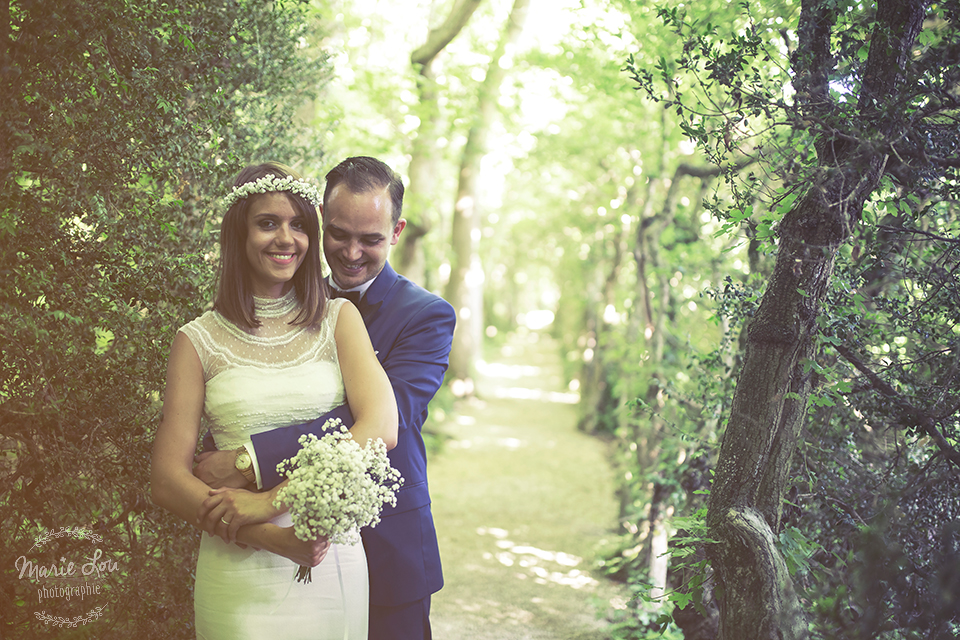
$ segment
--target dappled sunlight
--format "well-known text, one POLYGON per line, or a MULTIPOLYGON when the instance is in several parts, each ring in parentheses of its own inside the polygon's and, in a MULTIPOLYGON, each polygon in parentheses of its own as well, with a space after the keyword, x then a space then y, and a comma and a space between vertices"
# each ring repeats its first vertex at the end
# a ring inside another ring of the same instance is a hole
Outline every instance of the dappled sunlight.
POLYGON ((522 447, 528 446, 528 441, 510 437, 498 438, 493 440, 480 438, 479 441, 471 439, 461 439, 450 441, 447 446, 454 448, 469 449, 478 444, 490 444, 512 450, 516 450, 522 447))
POLYGON ((488 393, 494 397, 501 398, 528 400, 533 400, 565 404, 577 404, 580 399, 579 394, 570 392, 561 392, 545 391, 541 389, 535 389, 515 387, 508 388, 496 388, 488 393))
POLYGON ((483 558, 487 560, 494 559, 501 564, 508 567, 516 567, 521 570, 514 574, 519 580, 531 578, 538 584, 552 583, 577 589, 596 586, 599 582, 586 572, 576 568, 583 563, 583 559, 575 555, 559 551, 550 551, 527 545, 516 544, 508 539, 508 532, 498 528, 478 527, 477 532, 480 536, 488 535, 496 538, 494 546, 501 550, 484 552, 483 558), (551 563, 560 567, 542 566, 551 563))
MULTIPOLYGON (((580 399, 579 393, 550 391, 535 387, 509 386, 495 385, 485 391, 485 395, 498 398, 541 401, 564 404, 577 404, 580 399)), ((496 381, 512 380, 517 381, 526 378, 542 380, 543 374, 541 367, 533 365, 525 365, 498 363, 479 361, 477 365, 477 371, 482 375, 496 381)))
POLYGON ((520 365, 501 363, 492 363, 481 360, 476 363, 477 372, 495 379, 510 379, 515 380, 524 377, 537 377, 541 375, 541 367, 530 365, 520 365))
POLYGON ((595 539, 615 525, 616 503, 607 476, 608 468, 602 444, 576 431, 576 394, 549 392, 569 391, 555 343, 515 335, 491 354, 476 370, 477 396, 458 400, 447 421, 443 452, 435 459, 431 484, 447 586, 436 597, 438 627, 448 638, 541 638, 596 637, 589 632, 608 625, 607 613, 629 608, 630 594, 623 586, 604 579, 594 564, 595 539), (555 635, 539 633, 548 628, 559 630, 555 635), (516 624, 517 633, 503 632, 516 624))
POLYGON ((510 437, 508 438, 501 438, 496 441, 497 444, 506 448, 511 449, 517 449, 521 447, 526 445, 526 443, 519 439, 510 437))
MULTIPOLYGON (((529 442, 515 437, 502 437, 492 438, 481 435, 470 438, 463 438, 451 440, 447 445, 453 448, 468 449, 478 445, 491 445, 508 449, 513 450, 528 446, 529 442)), ((477 424, 477 420, 473 416, 460 415, 455 420, 458 424, 463 426, 472 427, 477 424)))
POLYGON ((488 600, 470 601, 456 598, 455 603, 462 611, 471 613, 482 617, 496 624, 516 625, 521 624, 528 625, 534 622, 535 616, 531 611, 524 609, 522 605, 515 603, 506 603, 499 601, 488 600))
POLYGON ((521 554, 532 555, 542 560, 555 562, 564 566, 575 567, 583 560, 576 556, 562 552, 554 552, 542 550, 531 546, 515 546, 511 549, 514 553, 521 554))

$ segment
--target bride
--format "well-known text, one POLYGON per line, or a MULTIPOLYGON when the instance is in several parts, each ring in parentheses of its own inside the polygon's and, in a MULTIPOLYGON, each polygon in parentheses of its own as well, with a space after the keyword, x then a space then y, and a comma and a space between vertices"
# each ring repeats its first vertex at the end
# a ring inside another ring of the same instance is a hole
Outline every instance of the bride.
POLYGON ((265 493, 228 488, 212 490, 191 472, 203 418, 209 425, 219 450, 234 450, 244 456, 252 434, 311 421, 346 400, 356 421, 350 433, 361 444, 379 436, 391 449, 396 443, 398 414, 392 388, 378 361, 357 308, 342 299, 328 300, 321 272, 318 209, 320 195, 315 187, 281 164, 269 163, 246 167, 237 177, 221 227, 218 293, 213 309, 180 329, 174 340, 169 361, 162 416, 153 449, 151 489, 154 502, 208 533, 201 538, 194 595, 197 638, 366 638, 368 614, 367 567, 362 545, 331 545, 324 539, 303 542, 295 537, 288 513, 272 504, 282 484, 265 493), (313 566, 310 584, 293 582, 298 565, 313 566))

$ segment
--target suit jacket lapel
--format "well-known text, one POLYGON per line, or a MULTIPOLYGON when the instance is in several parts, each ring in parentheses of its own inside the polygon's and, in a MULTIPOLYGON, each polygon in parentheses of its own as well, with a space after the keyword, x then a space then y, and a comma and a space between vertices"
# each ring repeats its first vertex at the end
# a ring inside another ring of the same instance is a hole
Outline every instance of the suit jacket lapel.
POLYGON ((360 301, 358 308, 364 320, 365 326, 369 327, 378 314, 381 307, 388 293, 398 279, 398 276, 387 261, 381 272, 374 281, 360 301))

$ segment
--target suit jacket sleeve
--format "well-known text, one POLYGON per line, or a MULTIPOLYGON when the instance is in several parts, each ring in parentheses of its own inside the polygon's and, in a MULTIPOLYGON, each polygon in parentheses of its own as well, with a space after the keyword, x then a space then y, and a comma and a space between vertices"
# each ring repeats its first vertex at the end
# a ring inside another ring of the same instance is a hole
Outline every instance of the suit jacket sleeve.
POLYGON ((346 427, 352 427, 354 419, 347 404, 343 404, 309 423, 262 432, 251 437, 252 444, 255 450, 263 489, 271 489, 284 479, 277 472, 277 465, 284 460, 293 457, 300 450, 299 437, 305 434, 313 434, 320 438, 326 433, 323 427, 329 418, 339 418, 346 427))
POLYGON ((434 296, 431 301, 408 319, 398 334, 386 355, 381 355, 381 361, 393 387, 398 407, 400 432, 411 428, 420 429, 427 415, 427 407, 442 383, 444 374, 447 368, 455 323, 454 309, 443 299, 434 296))
MULTIPOLYGON (((400 431, 411 428, 420 429, 426 417, 428 405, 440 386, 447 367, 456 317, 453 308, 441 298, 433 297, 431 301, 410 317, 399 327, 393 326, 397 331, 392 341, 373 340, 381 362, 393 387, 398 407, 400 431)), ((347 405, 342 405, 309 423, 262 432, 251 437, 260 469, 263 489, 272 488, 282 480, 275 467, 283 460, 294 456, 300 448, 298 440, 302 434, 312 433, 320 437, 324 434, 322 427, 329 418, 340 418, 344 425, 351 428, 354 421, 347 405)))

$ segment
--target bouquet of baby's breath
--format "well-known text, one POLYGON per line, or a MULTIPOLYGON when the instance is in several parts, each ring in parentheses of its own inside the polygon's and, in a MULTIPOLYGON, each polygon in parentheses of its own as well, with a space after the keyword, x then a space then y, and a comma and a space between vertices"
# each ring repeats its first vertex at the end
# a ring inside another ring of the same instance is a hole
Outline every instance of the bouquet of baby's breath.
MULTIPOLYGON (((289 483, 279 491, 275 501, 276 506, 285 505, 290 513, 296 536, 304 542, 326 536, 331 543, 352 544, 359 541, 359 528, 378 524, 384 504, 396 505, 397 492, 403 480, 399 472, 390 465, 384 442, 378 438, 363 448, 351 438, 347 429, 339 419, 331 419, 324 425, 325 435, 318 439, 314 434, 305 434, 298 439, 302 449, 295 456, 280 463, 277 468, 279 474, 287 477, 289 483)), ((301 566, 297 573, 297 581, 311 582, 310 567, 301 566)))

